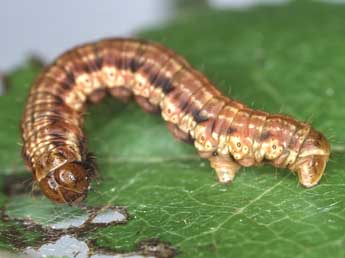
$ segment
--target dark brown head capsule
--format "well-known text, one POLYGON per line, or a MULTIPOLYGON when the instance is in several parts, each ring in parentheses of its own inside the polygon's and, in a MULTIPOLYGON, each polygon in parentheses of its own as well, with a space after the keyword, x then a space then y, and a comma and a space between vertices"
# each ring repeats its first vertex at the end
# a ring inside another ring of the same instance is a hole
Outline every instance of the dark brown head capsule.
POLYGON ((89 183, 90 179, 88 175, 87 169, 84 168, 81 163, 77 162, 69 162, 48 173, 39 183, 39 185, 43 193, 50 199, 56 202, 61 203, 78 203, 86 198, 89 187, 89 183))

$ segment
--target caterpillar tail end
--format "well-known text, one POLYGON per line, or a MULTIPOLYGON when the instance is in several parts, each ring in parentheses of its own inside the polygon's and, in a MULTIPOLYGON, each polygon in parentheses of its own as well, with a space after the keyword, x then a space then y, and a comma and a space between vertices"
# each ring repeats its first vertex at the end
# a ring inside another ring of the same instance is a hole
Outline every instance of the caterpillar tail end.
POLYGON ((308 188, 312 187, 318 184, 325 170, 326 164, 329 158, 328 156, 318 155, 312 155, 314 156, 309 156, 309 158, 305 160, 302 164, 301 163, 297 169, 297 171, 298 175, 300 184, 305 187, 308 188))
POLYGON ((300 184, 305 187, 308 188, 312 187, 318 184, 325 171, 326 165, 329 159, 330 153, 330 146, 326 138, 322 134, 318 132, 313 130, 309 135, 303 145, 299 156, 294 169, 298 175, 300 184))

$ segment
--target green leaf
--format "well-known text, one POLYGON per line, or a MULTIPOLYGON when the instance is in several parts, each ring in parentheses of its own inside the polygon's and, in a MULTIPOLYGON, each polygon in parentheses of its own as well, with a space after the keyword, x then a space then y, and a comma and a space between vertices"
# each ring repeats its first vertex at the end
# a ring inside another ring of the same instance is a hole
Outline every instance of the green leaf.
MULTIPOLYGON (((93 243, 95 248, 126 252, 133 251, 140 240, 157 239, 169 242, 178 252, 178 257, 344 257, 345 197, 345 176, 343 167, 345 150, 344 120, 345 40, 344 6, 295 2, 288 5, 277 7, 259 7, 243 11, 219 11, 203 9, 189 15, 185 14, 163 27, 141 33, 142 37, 163 43, 183 56, 199 70, 206 74, 224 93, 253 107, 276 113, 281 112, 310 122, 330 139, 333 152, 324 177, 319 185, 311 189, 305 189, 298 185, 297 178, 286 170, 279 170, 268 166, 242 169, 231 186, 224 186, 217 183, 215 175, 207 161, 199 159, 192 147, 175 141, 166 129, 161 118, 145 114, 134 104, 125 105, 109 99, 99 105, 90 107, 85 119, 90 150, 96 154, 101 176, 98 182, 94 184, 87 201, 88 207, 118 205, 127 207, 131 219, 125 225, 110 225, 83 232, 82 236, 93 243)), ((12 176, 26 174, 20 155, 20 145, 19 122, 29 84, 37 72, 37 67, 26 65, 9 76, 10 87, 6 95, 0 97, 0 119, 2 126, 0 133, 1 150, 0 161, 0 181, 3 187, 10 187, 6 180, 12 176)), ((0 220, 0 248, 12 250, 27 245, 38 245, 44 241, 44 232, 33 233, 19 220, 29 214, 35 223, 44 225, 48 221, 70 216, 73 212, 64 206, 52 205, 42 197, 31 199, 29 189, 20 198, 0 192, 0 204, 10 220, 0 220), (12 232, 20 234, 22 246, 10 239, 12 232)))

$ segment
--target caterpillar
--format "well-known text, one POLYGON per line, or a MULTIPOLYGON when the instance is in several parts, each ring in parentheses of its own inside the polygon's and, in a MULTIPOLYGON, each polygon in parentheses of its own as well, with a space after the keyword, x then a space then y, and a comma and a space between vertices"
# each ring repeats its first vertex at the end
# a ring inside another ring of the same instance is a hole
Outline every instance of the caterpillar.
POLYGON ((50 199, 58 203, 78 203, 86 198, 91 179, 96 175, 95 163, 88 152, 85 136, 82 129, 84 111, 88 102, 99 103, 107 93, 124 102, 133 98, 148 113, 160 113, 175 138, 194 145, 200 157, 208 159, 218 178, 221 183, 230 183, 241 166, 247 167, 268 163, 279 168, 287 168, 298 175, 300 184, 306 187, 312 187, 318 183, 324 172, 330 153, 330 146, 326 138, 307 123, 298 121, 287 115, 273 114, 258 110, 254 110, 239 102, 223 95, 202 73, 196 70, 183 58, 160 44, 143 40, 115 38, 102 40, 78 46, 64 53, 42 71, 30 89, 21 123, 23 144, 22 153, 26 165, 32 173, 42 192, 50 199))

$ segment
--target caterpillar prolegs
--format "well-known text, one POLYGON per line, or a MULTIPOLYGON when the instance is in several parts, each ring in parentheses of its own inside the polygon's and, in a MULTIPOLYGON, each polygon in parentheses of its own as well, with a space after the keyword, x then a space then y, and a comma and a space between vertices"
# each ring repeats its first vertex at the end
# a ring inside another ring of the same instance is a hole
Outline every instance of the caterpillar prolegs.
POLYGON ((217 175, 220 182, 225 183, 232 182, 236 173, 241 166, 254 166, 266 162, 280 168, 287 168, 298 174, 300 183, 308 188, 318 183, 324 172, 330 153, 330 147, 325 137, 306 123, 297 121, 289 116, 278 114, 272 114, 252 109, 221 94, 205 76, 196 70, 185 60, 160 44, 134 39, 108 39, 76 47, 60 56, 38 76, 30 91, 21 124, 23 144, 22 153, 27 166, 31 170, 43 193, 53 201, 61 203, 78 203, 86 197, 90 181, 95 174, 95 167, 89 157, 84 134, 82 130, 83 114, 87 102, 97 103, 108 93, 118 99, 126 101, 133 97, 146 112, 160 112, 175 138, 194 144, 200 156, 209 160, 217 175))

